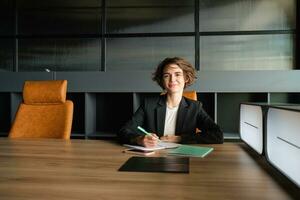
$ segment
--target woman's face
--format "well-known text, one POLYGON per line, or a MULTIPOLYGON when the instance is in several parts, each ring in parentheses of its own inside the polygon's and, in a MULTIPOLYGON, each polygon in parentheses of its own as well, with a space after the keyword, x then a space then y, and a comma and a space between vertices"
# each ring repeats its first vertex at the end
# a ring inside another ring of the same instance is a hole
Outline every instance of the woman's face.
POLYGON ((183 71, 178 65, 174 64, 170 64, 165 67, 163 73, 163 83, 164 87, 168 94, 169 93, 173 93, 182 92, 184 88, 186 82, 183 71))

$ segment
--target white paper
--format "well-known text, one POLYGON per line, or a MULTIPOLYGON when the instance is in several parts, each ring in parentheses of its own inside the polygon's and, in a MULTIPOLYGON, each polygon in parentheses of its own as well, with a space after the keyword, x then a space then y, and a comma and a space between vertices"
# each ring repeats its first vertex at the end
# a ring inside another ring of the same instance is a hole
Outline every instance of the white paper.
POLYGON ((152 151, 164 149, 171 148, 175 148, 179 146, 180 146, 180 144, 167 142, 160 141, 157 146, 153 147, 145 147, 137 145, 134 145, 124 144, 124 146, 135 149, 137 149, 145 151, 152 151))
POLYGON ((158 146, 161 146, 165 148, 176 148, 180 146, 180 144, 176 143, 166 142, 160 141, 158 144, 158 146))
POLYGON ((152 151, 164 149, 166 148, 162 146, 148 147, 149 148, 137 145, 133 145, 125 144, 122 146, 125 146, 133 149, 137 149, 145 151, 152 151))

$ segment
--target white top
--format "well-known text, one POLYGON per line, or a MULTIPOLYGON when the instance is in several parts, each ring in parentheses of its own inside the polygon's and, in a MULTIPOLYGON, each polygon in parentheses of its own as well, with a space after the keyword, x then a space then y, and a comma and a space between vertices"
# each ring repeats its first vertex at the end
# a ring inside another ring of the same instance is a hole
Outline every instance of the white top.
POLYGON ((164 131, 164 135, 175 135, 176 122, 177 118, 177 114, 179 106, 172 108, 167 107, 166 111, 165 122, 164 131))

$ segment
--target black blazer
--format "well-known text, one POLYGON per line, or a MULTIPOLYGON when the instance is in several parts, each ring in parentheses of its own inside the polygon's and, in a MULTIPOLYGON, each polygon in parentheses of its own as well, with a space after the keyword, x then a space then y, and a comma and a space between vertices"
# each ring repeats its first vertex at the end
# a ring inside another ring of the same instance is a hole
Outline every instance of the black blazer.
MULTIPOLYGON (((214 123, 214 122, 203 109, 201 102, 188 99, 183 97, 180 103, 178 111, 175 131, 176 135, 180 135, 182 138, 182 143, 223 143, 223 134, 221 130, 218 125, 214 123), (195 133, 196 129, 197 128, 201 129, 201 133, 195 133)), ((146 131, 157 134, 159 137, 163 135, 166 111, 166 96, 157 96, 159 97, 145 99, 145 100, 135 113, 131 120, 126 123, 121 129, 118 133, 118 137, 121 143, 134 143, 136 137, 143 134, 137 129, 137 125, 143 127, 146 131)))

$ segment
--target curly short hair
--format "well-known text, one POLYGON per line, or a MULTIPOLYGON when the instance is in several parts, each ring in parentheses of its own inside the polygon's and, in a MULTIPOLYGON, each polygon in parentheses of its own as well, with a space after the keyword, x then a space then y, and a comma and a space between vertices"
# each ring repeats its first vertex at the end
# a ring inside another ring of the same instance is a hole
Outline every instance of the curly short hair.
POLYGON ((168 57, 161 61, 157 67, 155 72, 153 74, 152 80, 156 82, 162 89, 165 89, 163 83, 163 74, 165 67, 171 64, 175 64, 179 66, 178 67, 182 69, 184 76, 185 80, 187 81, 185 85, 185 87, 189 86, 193 84, 197 78, 196 75, 196 71, 192 64, 185 60, 185 59, 178 57, 174 57, 170 58, 168 57))

